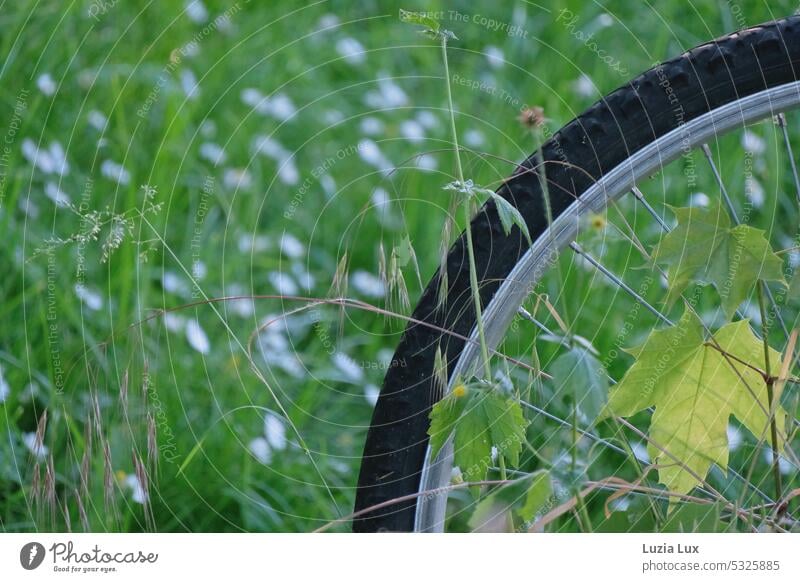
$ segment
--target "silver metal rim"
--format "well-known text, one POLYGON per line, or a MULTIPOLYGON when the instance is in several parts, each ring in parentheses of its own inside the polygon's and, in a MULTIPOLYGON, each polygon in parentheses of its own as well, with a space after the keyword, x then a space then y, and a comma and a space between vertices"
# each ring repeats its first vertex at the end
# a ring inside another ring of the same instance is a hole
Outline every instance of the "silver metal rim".
MULTIPOLYGON (((589 188, 554 221, 550 229, 537 239, 502 284, 484 311, 483 317, 486 339, 491 349, 496 348, 529 292, 554 263, 561 251, 578 237, 582 216, 587 212, 598 212, 628 192, 641 180, 714 137, 796 107, 800 104, 800 80, 759 92, 711 111, 673 130, 640 150, 605 175, 589 188)), ((420 532, 441 532, 444 528, 448 491, 436 491, 449 484, 453 462, 452 438, 432 461, 429 447, 422 471, 415 517, 414 530, 420 532)), ((452 379, 477 365, 479 357, 479 347, 477 343, 477 329, 473 329, 468 343, 455 366, 448 389, 452 389, 452 379)))

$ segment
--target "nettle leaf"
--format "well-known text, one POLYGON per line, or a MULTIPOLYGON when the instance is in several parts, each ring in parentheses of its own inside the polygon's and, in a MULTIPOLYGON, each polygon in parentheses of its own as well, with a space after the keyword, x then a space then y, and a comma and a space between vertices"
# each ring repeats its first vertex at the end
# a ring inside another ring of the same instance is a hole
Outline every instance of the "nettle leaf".
POLYGON ((504 532, 514 531, 518 527, 527 529, 534 518, 550 501, 552 496, 552 487, 549 473, 544 470, 540 470, 496 489, 478 503, 469 521, 469 527, 474 531, 485 532, 489 531, 504 532))
MULTIPOLYGON (((768 437, 769 423, 769 407, 765 382, 759 371, 765 368, 763 344, 753 333, 747 320, 727 324, 713 335, 721 351, 705 340, 702 323, 693 313, 686 311, 677 326, 666 329, 653 331, 643 345, 629 351, 637 360, 611 392, 603 416, 614 415, 627 417, 651 406, 656 407, 650 424, 648 450, 653 463, 659 466, 659 481, 672 491, 685 494, 701 482, 691 472, 704 479, 713 462, 726 471, 728 459, 727 429, 730 415, 734 415, 751 433, 760 438, 768 437)), ((787 413, 779 406, 775 412, 780 432, 784 434, 787 413)), ((776 371, 782 358, 776 350, 770 350, 770 367, 776 371)))
POLYGON ((434 405, 430 414, 431 424, 429 428, 431 454, 434 458, 454 432, 455 465, 460 468, 465 479, 469 481, 484 480, 492 463, 492 448, 496 447, 498 455, 502 455, 510 465, 515 466, 519 464, 519 456, 528 423, 525 419, 519 402, 502 394, 493 388, 485 388, 478 384, 469 385, 459 384, 447 396, 434 405))
POLYGON ((580 412, 591 422, 597 418, 606 402, 606 396, 609 390, 610 383, 604 365, 585 347, 576 346, 567 351, 556 360, 551 367, 551 374, 554 380, 554 386, 557 394, 569 394, 575 401, 580 412))
POLYGON ((671 266, 668 276, 668 303, 673 303, 692 281, 714 284, 721 297, 723 310, 729 319, 753 289, 757 280, 774 281, 786 284, 783 274, 783 263, 764 236, 764 231, 745 225, 732 226, 727 213, 718 204, 703 208, 671 208, 678 220, 678 226, 665 236, 653 253, 655 261, 671 266))
POLYGON ((399 15, 400 21, 405 23, 423 26, 425 30, 419 31, 436 40, 444 36, 451 40, 457 38, 451 31, 442 29, 439 22, 435 19, 422 12, 408 11, 400 8, 399 15))
POLYGON ((530 244, 532 244, 530 234, 528 230, 526 222, 517 208, 507 200, 495 192, 489 191, 495 203, 499 217, 505 233, 509 234, 514 225, 518 226, 530 244))

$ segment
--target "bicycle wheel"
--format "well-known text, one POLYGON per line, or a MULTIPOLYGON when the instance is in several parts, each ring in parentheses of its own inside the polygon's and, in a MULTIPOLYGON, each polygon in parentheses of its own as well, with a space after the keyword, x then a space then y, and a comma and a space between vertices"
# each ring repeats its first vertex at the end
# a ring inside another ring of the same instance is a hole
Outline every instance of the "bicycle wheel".
MULTIPOLYGON (((605 97, 553 135, 541 149, 541 157, 532 154, 497 191, 518 208, 526 222, 534 243, 529 246, 517 228, 506 236, 493 203, 486 203, 471 222, 486 335, 491 349, 499 344, 530 290, 552 266, 557 253, 571 245, 574 252, 582 252, 574 242, 583 216, 599 211, 632 190, 641 181, 678 159, 683 154, 744 126, 794 108, 800 103, 800 17, 792 17, 743 30, 701 45, 646 72, 605 97), (536 159, 542 159, 554 222, 548 227, 536 159)), ((460 338, 476 338, 475 313, 471 305, 465 237, 463 233, 450 250, 447 258, 448 294, 442 306, 438 305, 439 273, 434 276, 418 303, 386 375, 365 444, 355 507, 357 512, 383 503, 381 508, 361 514, 353 523, 354 531, 442 531, 447 495, 415 496, 419 492, 433 490, 448 483, 452 464, 452 445, 431 460, 428 449, 429 410, 441 395, 435 389, 433 369, 437 346, 441 346, 450 379, 469 368, 479 355, 475 342, 460 338), (404 497, 404 502, 385 504, 391 500, 404 497)))

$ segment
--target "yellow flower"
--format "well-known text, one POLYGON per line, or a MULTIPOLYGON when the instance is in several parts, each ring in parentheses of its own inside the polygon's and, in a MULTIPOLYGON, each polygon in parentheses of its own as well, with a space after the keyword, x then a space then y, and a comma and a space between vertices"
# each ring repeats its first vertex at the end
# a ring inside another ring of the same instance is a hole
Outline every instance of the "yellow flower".
POLYGON ((455 398, 462 398, 467 394, 468 390, 466 386, 461 382, 454 387, 452 392, 455 398))
POLYGON ((604 216, 600 214, 595 214, 590 217, 590 223, 593 228, 597 230, 600 230, 606 227, 606 220, 604 216))

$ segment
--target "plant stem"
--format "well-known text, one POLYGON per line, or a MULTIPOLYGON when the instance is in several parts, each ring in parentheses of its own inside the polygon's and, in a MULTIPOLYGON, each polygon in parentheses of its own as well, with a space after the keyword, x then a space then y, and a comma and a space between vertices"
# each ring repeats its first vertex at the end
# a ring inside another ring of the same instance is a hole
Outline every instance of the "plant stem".
MULTIPOLYGON (((465 199, 463 204, 466 222, 466 233, 469 267, 470 284, 476 317, 476 321, 483 364, 483 369, 486 380, 491 383, 493 379, 490 366, 490 358, 483 325, 481 304, 471 229, 471 196, 465 194, 465 199)), ((461 161, 455 121, 452 93, 450 84, 449 67, 447 53, 447 36, 442 36, 441 43, 447 92, 448 106, 453 144, 455 150, 457 177, 462 187, 466 188, 465 178, 461 161)))
POLYGON ((757 291, 762 323, 762 337, 764 349, 766 381, 772 455, 772 469, 775 483, 776 495, 776 502, 779 503, 782 498, 782 481, 779 463, 779 445, 775 415, 776 407, 774 401, 774 380, 771 373, 770 358, 770 348, 768 340, 768 334, 769 328, 767 319, 766 308, 764 297, 764 288, 766 283, 760 280, 757 283, 757 291))

